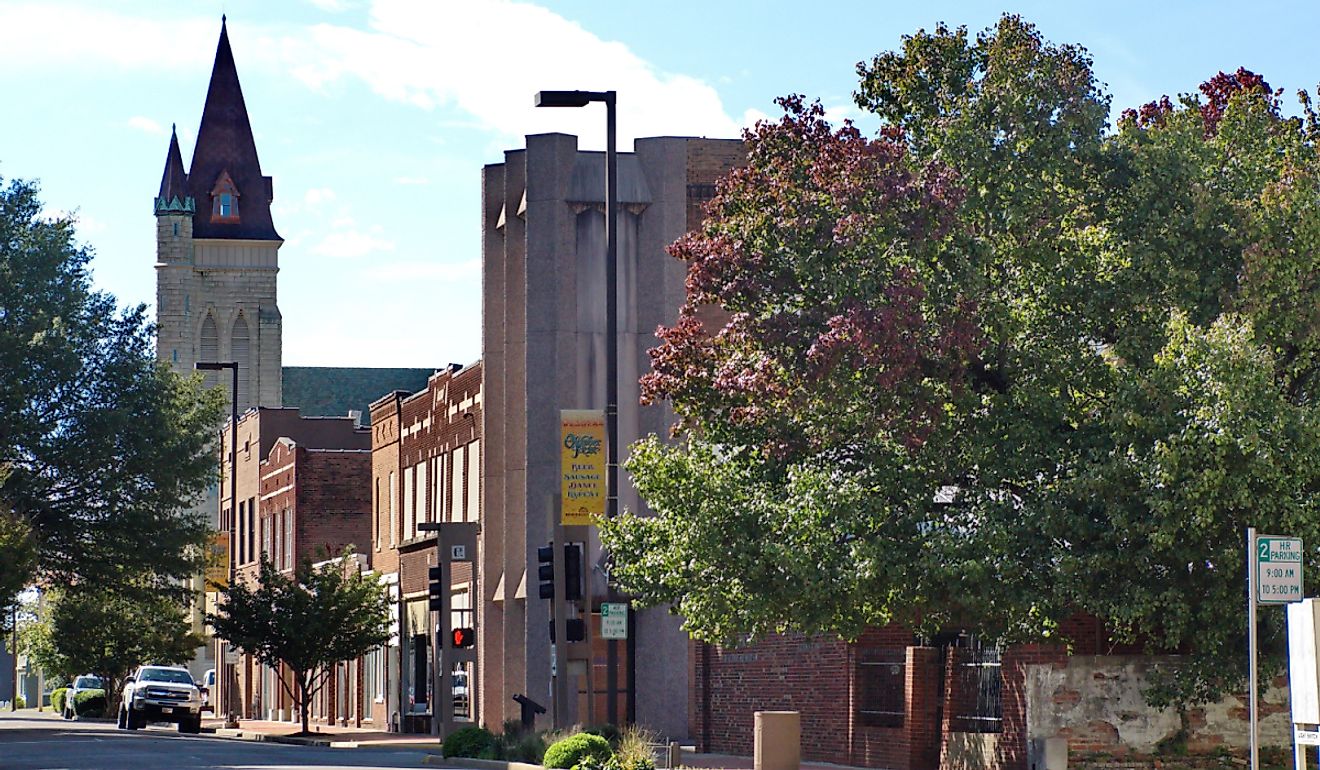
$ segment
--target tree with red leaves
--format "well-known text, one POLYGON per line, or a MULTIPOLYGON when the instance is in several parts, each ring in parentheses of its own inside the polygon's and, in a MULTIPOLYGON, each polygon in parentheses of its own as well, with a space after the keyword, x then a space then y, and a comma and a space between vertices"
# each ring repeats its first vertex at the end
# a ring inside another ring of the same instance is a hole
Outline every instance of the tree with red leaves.
MULTIPOLYGON (((1320 167, 1316 116, 1303 96, 1304 119, 1285 118, 1265 79, 1246 70, 1215 76, 1194 96, 1158 100, 1106 127, 1109 106, 1082 48, 1049 44, 1021 18, 1007 16, 975 38, 943 26, 905 38, 902 48, 859 65, 858 105, 879 115, 884 127, 875 138, 826 123, 821 107, 794 96, 781 100, 784 115, 746 132, 747 166, 722 180, 703 226, 670 249, 688 264, 687 297, 674 325, 661 329, 642 397, 671 405, 679 419, 673 444, 656 437, 633 446, 626 468, 654 516, 626 515, 600 524, 619 586, 647 603, 671 603, 696 637, 721 642, 788 630, 856 637, 866 627, 899 621, 926 635, 961 629, 1004 641, 1058 639, 1059 622, 1081 611, 1099 618, 1117 639, 1185 653, 1184 664, 1149 694, 1157 702, 1207 699, 1242 681, 1242 531, 1248 525, 1320 540, 1320 167)), ((1266 649, 1281 650, 1279 617, 1262 623, 1266 649)))

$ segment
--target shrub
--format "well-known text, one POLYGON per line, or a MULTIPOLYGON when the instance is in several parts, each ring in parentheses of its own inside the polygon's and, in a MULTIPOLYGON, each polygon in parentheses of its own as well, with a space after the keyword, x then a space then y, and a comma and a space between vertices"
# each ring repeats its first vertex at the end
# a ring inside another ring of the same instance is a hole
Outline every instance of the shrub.
POLYGON ((502 746, 502 758, 506 760, 540 764, 546 752, 546 743, 542 735, 532 732, 523 732, 503 735, 502 746))
POLYGON ((23 709, 27 707, 25 699, 22 695, 15 695, 15 704, 17 709, 23 709))
POLYGON ((106 710, 107 702, 105 690, 101 689, 79 691, 75 697, 73 707, 75 714, 82 716, 98 717, 103 715, 106 710))
POLYGON ((596 725, 585 728, 582 732, 597 735, 606 739, 609 743, 611 747, 618 747, 622 734, 619 727, 613 724, 605 723, 604 724, 596 725))
POLYGON ((477 758, 495 745, 495 738, 490 731, 482 727, 470 726, 451 733, 444 741, 442 750, 445 757, 462 757, 477 758))
POLYGON ((61 687, 53 690, 51 694, 51 706, 53 711, 60 714, 64 713, 68 694, 68 688, 61 687))
POLYGON ((652 754, 652 746, 658 742, 658 737, 655 733, 644 728, 633 725, 624 729, 616 746, 615 761, 620 770, 654 770, 655 766, 652 754))
POLYGON ((558 768, 566 770, 572 768, 585 761, 595 760, 597 764, 602 764, 614 756, 608 741, 603 737, 589 733, 580 733, 559 740, 546 749, 542 763, 545 768, 558 768))

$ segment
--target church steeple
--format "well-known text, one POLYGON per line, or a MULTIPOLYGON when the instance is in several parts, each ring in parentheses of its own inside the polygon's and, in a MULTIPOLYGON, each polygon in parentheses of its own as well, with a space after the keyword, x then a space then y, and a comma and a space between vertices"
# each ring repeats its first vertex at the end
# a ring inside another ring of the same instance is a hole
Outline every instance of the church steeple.
POLYGON ((190 169, 187 175, 187 189, 196 203, 193 232, 196 238, 264 240, 281 240, 273 225, 270 209, 273 187, 271 178, 262 175, 254 140, 227 32, 227 24, 222 16, 222 26, 209 86, 190 169))
POLYGON ((159 192, 155 200, 155 211, 158 216, 169 214, 193 214, 195 210, 195 200, 189 193, 187 185, 187 177, 185 173, 176 131, 172 125, 172 135, 159 192))

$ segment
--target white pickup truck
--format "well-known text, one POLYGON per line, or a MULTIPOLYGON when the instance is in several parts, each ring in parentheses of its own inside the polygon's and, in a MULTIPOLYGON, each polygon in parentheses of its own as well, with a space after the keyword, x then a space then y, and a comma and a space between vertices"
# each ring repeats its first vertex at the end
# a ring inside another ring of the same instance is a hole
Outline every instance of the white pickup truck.
POLYGON ((134 674, 125 680, 122 703, 118 716, 118 726, 122 729, 135 730, 153 722, 176 722, 180 733, 200 733, 202 697, 189 671, 180 667, 140 666, 134 674))

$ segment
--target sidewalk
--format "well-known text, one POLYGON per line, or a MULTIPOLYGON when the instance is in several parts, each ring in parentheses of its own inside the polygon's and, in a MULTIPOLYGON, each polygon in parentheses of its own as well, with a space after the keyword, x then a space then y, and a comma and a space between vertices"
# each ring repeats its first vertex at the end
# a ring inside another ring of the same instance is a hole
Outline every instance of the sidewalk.
POLYGON ((362 746, 378 746, 440 751, 440 740, 425 735, 392 733, 380 730, 311 724, 312 735, 294 736, 301 728, 300 723, 241 719, 237 729, 224 728, 224 718, 204 718, 203 730, 221 737, 258 741, 264 741, 345 748, 356 748, 362 746))

